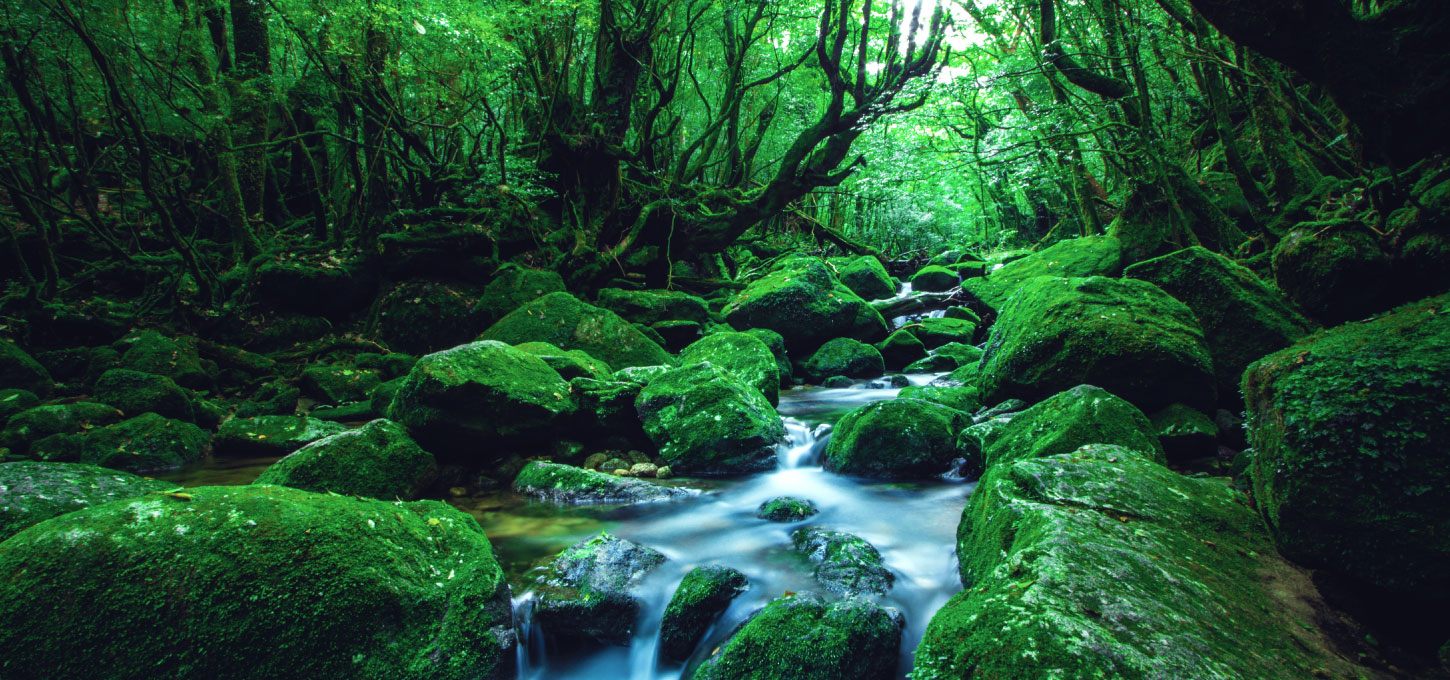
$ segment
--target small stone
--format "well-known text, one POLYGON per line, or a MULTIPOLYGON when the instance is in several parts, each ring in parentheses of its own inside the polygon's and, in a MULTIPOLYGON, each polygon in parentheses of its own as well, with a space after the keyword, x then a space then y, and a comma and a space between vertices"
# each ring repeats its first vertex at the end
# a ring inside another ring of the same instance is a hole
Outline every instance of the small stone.
POLYGON ((632 463, 619 457, 613 457, 598 465, 597 469, 604 471, 613 471, 622 469, 627 470, 631 467, 632 463))
POLYGON ((449 487, 449 496, 456 498, 461 498, 468 495, 468 491, 466 487, 459 486, 449 487))
POLYGON ((595 453, 587 457, 584 462, 582 467, 593 470, 600 469, 601 464, 608 460, 609 457, 603 453, 595 453))
POLYGON ((630 470, 622 468, 614 470, 612 474, 616 476, 625 477, 631 477, 630 470))
POLYGON ((629 475, 635 477, 656 477, 659 467, 651 463, 646 462, 644 463, 637 463, 632 466, 629 471, 629 475))
POLYGON ((793 522, 800 521, 818 514, 819 510, 813 502, 807 499, 800 499, 782 496, 767 501, 759 507, 756 516, 761 519, 776 522, 793 522))
POLYGON ((833 376, 822 382, 822 386, 826 388, 849 388, 854 384, 850 377, 843 376, 833 376))
POLYGON ((672 476, 673 472, 669 466, 660 466, 656 471, 656 479, 666 479, 672 476))

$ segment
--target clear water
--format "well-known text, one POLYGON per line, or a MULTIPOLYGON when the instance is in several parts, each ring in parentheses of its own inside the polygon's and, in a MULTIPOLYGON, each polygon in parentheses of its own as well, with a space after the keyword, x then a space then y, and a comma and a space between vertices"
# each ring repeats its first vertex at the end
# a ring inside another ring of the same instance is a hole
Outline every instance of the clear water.
MULTIPOLYGON (((817 524, 857 534, 877 547, 898 579, 881 603, 899 609, 907 620, 898 672, 904 676, 930 616, 960 587, 954 556, 955 529, 972 485, 952 480, 905 484, 864 483, 822 471, 819 458, 828 441, 831 424, 843 413, 863 404, 896 396, 897 389, 867 389, 860 385, 851 388, 791 390, 782 394, 779 408, 791 439, 779 448, 780 468, 773 472, 721 483, 700 496, 681 501, 611 509, 533 503, 477 514, 504 559, 516 566, 542 562, 565 546, 603 530, 659 550, 670 559, 647 578, 639 591, 646 604, 630 647, 557 649, 529 619, 533 596, 527 589, 531 574, 519 574, 515 584, 515 603, 520 632, 519 663, 521 679, 619 678, 657 680, 678 678, 685 667, 657 658, 660 614, 684 574, 700 564, 717 563, 737 568, 749 577, 752 587, 737 599, 706 636, 692 663, 707 655, 754 610, 789 591, 822 590, 810 575, 812 566, 790 548, 789 533, 800 525, 817 524), (811 499, 821 513, 803 522, 778 525, 754 517, 759 504, 782 494, 811 499)), ((929 381, 933 376, 912 376, 913 383, 929 381)))

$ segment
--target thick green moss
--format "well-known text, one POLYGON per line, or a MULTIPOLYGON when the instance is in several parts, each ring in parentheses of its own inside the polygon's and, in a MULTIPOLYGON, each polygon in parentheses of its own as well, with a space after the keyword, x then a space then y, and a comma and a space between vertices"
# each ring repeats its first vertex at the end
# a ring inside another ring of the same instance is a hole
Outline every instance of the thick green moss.
POLYGON ((927 350, 924 344, 909 330, 899 330, 892 333, 884 340, 875 346, 882 358, 886 369, 898 371, 909 365, 926 357, 927 350))
POLYGON ((1371 321, 1348 324, 1312 337, 1252 364, 1244 378, 1250 441, 1256 453, 1250 469, 1256 502, 1282 553, 1307 565, 1332 570, 1392 591, 1443 599, 1450 598, 1450 535, 1450 401, 1450 295, 1415 302, 1371 321))
POLYGON ((517 309, 546 295, 566 291, 562 277, 554 271, 529 269, 512 264, 508 264, 498 269, 483 290, 474 311, 481 316, 484 323, 491 324, 517 309))
POLYGON ((906 373, 931 373, 954 370, 958 365, 956 359, 943 355, 930 355, 906 366, 901 372, 906 373))
POLYGON ((839 267, 837 273, 841 283, 864 300, 873 300, 892 297, 896 291, 897 285, 877 258, 870 256, 858 256, 839 267))
POLYGON ((1281 292, 1263 282, 1249 270, 1214 252, 1196 246, 1129 266, 1123 275, 1151 282, 1189 307, 1200 324, 1213 363, 1220 403, 1237 410, 1242 373, 1252 361, 1287 346, 1315 330, 1316 325, 1303 316, 1281 292))
POLYGON ((755 281, 733 298, 723 311, 728 321, 737 331, 763 327, 779 333, 790 351, 799 352, 818 346, 828 340, 843 336, 874 342, 886 336, 885 322, 870 305, 837 281, 819 259, 807 257, 792 257, 779 263, 765 276, 755 281))
POLYGON ((0 635, 0 672, 7 678, 267 677, 460 679, 512 677, 513 643, 508 586, 475 519, 438 502, 394 503, 312 493, 275 486, 202 487, 102 505, 52 518, 0 543, 0 635))
POLYGON ((784 339, 779 333, 766 328, 757 328, 744 331, 765 343, 770 350, 775 359, 782 386, 789 386, 792 382, 793 366, 788 357, 784 339))
POLYGON ((1041 277, 1028 281, 1001 311, 982 359, 979 384, 986 402, 1018 397, 1031 403, 1080 384, 1097 385, 1150 413, 1177 402, 1209 410, 1215 404, 1212 365, 1195 317, 1187 307, 1150 283, 1133 279, 1041 277))
POLYGON ((24 529, 55 516, 116 500, 131 498, 174 488, 175 484, 142 478, 133 474, 92 465, 64 463, 15 462, 0 464, 0 542, 24 529))
POLYGON ((405 426, 425 448, 447 458, 484 463, 497 454, 487 443, 498 438, 551 437, 550 428, 576 409, 566 382, 538 356, 492 340, 483 340, 421 357, 396 393, 388 412, 389 418, 405 426))
POLYGON ((616 370, 613 376, 613 380, 633 382, 642 386, 648 385, 655 379, 669 372, 674 366, 657 365, 659 366, 652 366, 630 367, 616 370))
POLYGON ((529 342, 516 345, 516 348, 539 357, 566 381, 581 377, 599 380, 607 380, 613 372, 609 366, 581 350, 565 350, 546 342, 529 342))
POLYGON ((894 584, 895 576, 884 564, 884 560, 876 548, 858 536, 817 526, 796 528, 791 534, 792 546, 817 566, 812 574, 825 589, 844 597, 877 596, 886 594, 894 584))
POLYGON ((1145 458, 1161 464, 1165 462, 1164 451, 1148 418, 1135 406, 1103 389, 1090 385, 1081 385, 1051 397, 1015 415, 1010 421, 993 432, 990 444, 984 447, 983 469, 1019 460, 1043 457, 1070 452, 1089 444, 1117 445, 1139 452, 1145 458))
POLYGON ((777 413, 759 391, 741 382, 726 370, 708 362, 671 370, 645 386, 636 402, 636 409, 646 432, 675 473, 701 475, 724 475, 749 473, 773 469, 777 463, 775 445, 785 437, 785 431, 777 413))
POLYGON ((605 289, 598 292, 597 306, 612 311, 630 322, 649 325, 664 321, 690 321, 700 325, 710 321, 709 308, 703 299, 680 291, 605 289))
POLYGON ((563 551, 537 580, 532 590, 537 594, 533 614, 534 621, 551 635, 559 638, 592 640, 604 644, 628 646, 642 605, 636 589, 647 575, 666 561, 665 556, 654 549, 603 533, 578 543, 563 551))
POLYGON ((865 600, 849 599, 829 603, 815 593, 801 592, 774 600, 753 615, 734 635, 702 664, 694 675, 694 680, 737 680, 775 678, 789 678, 793 680, 877 680, 893 677, 901 641, 901 619, 898 613, 865 600))
POLYGON ((818 382, 833 376, 843 376, 853 378, 871 378, 881 376, 884 372, 884 363, 881 353, 871 345, 849 338, 836 338, 825 343, 803 364, 802 368, 807 378, 818 382))
POLYGON ((76 403, 40 406, 13 415, 0 435, 0 445, 9 448, 14 454, 23 456, 29 452, 32 445, 51 436, 76 433, 117 422, 122 419, 122 413, 112 406, 91 402, 74 402, 76 403))
POLYGON ((686 490, 667 487, 633 478, 620 477, 577 467, 534 460, 524 467, 513 481, 513 490, 548 501, 567 503, 632 503, 674 499, 690 495, 686 490))
POLYGON ((211 447, 211 436, 191 423, 167 418, 154 413, 146 413, 136 417, 86 433, 81 446, 80 462, 138 473, 179 469, 183 465, 203 459, 211 447))
POLYGON ((664 612, 661 623, 661 653, 665 658, 680 662, 687 660, 710 626, 729 606, 734 598, 749 588, 749 582, 745 575, 735 569, 719 565, 706 565, 694 569, 687 573, 675 591, 664 612))
POLYGON ((112 369, 101 375, 93 389, 94 399, 119 409, 128 415, 137 415, 147 412, 154 412, 163 416, 194 422, 195 418, 192 398, 170 378, 126 369, 112 369))
POLYGON ((780 378, 775 356, 764 342, 752 334, 726 331, 714 333, 690 345, 680 352, 679 361, 683 366, 706 362, 725 369, 737 378, 759 390, 773 406, 778 403, 780 378))
POLYGON ((316 401, 326 404, 343 404, 367 400, 370 394, 382 381, 377 371, 359 369, 349 365, 313 365, 304 370, 301 377, 301 382, 304 392, 316 401))
POLYGON ((1093 445, 1071 453, 1004 463, 989 470, 972 494, 957 535, 964 589, 935 614, 916 653, 913 677, 921 680, 1049 678, 1149 680, 1157 677, 1215 680, 1357 677, 1312 625, 1313 611, 1300 599, 1313 590, 1306 577, 1278 559, 1244 498, 1220 480, 1188 479, 1123 447, 1093 445))
POLYGON ((41 402, 39 398, 32 392, 22 389, 5 388, 0 390, 0 430, 4 429, 11 417, 17 414, 39 406, 41 402))
POLYGON ((1335 220, 1326 222, 1310 222, 1298 224, 1278 242, 1273 252, 1272 265, 1275 283, 1312 316, 1328 324, 1358 319, 1386 308, 1385 298, 1394 274, 1392 262, 1379 247, 1371 230, 1358 220, 1335 220))
POLYGON ((11 388, 27 390, 41 396, 50 396, 55 383, 46 369, 27 353, 11 342, 0 339, 0 388, 11 388))
POLYGON ((1060 241, 1038 252, 1007 260, 1000 268, 988 272, 985 278, 968 279, 962 287, 973 294, 987 307, 999 311, 1019 288, 1032 278, 1040 276, 1068 277, 1117 276, 1122 270, 1122 246, 1118 239, 1106 236, 1094 236, 1060 241))
POLYGON ((480 291, 472 286, 423 280, 411 280, 398 283, 378 298, 371 319, 371 329, 381 341, 393 350, 415 354, 431 352, 468 342, 502 314, 490 315, 477 309, 481 296, 480 291))
POLYGON ((187 338, 168 338, 155 331, 145 330, 131 334, 116 343, 116 348, 122 352, 119 367, 151 374, 166 376, 182 386, 194 389, 205 389, 210 387, 212 380, 203 367, 193 339, 187 338))
POLYGON ((981 408, 979 394, 976 388, 972 386, 938 386, 932 385, 918 386, 914 385, 901 388, 896 398, 903 399, 915 399, 939 404, 966 413, 971 413, 981 408))
POLYGON ((1212 456, 1217 453, 1218 426, 1208 415, 1182 404, 1175 404, 1152 414, 1149 418, 1153 432, 1161 443, 1168 460, 1181 461, 1212 456))
POLYGON ((783 496, 771 499, 761 504, 757 510, 756 516, 761 519, 774 522, 794 522, 803 520, 818 514, 819 510, 813 502, 807 499, 800 499, 783 496))
POLYGON ((284 456, 322 438, 345 431, 346 427, 340 424, 303 416, 286 416, 279 415, 250 418, 234 418, 222 424, 215 437, 216 455, 234 457, 255 457, 284 456))
POLYGON ((971 424, 971 418, 963 412, 935 403, 914 399, 897 399, 866 404, 843 416, 834 429, 826 450, 824 466, 827 470, 844 475, 874 478, 907 478, 937 476, 947 471, 953 459, 960 455, 956 442, 958 432, 971 424))
POLYGON ((971 344, 976 333, 976 324, 969 320, 953 318, 926 318, 913 323, 908 327, 914 335, 918 337, 928 349, 934 349, 950 343, 971 344))
POLYGON ((432 455, 419 447, 400 425, 380 418, 357 429, 331 435, 310 444, 283 458, 264 470, 255 483, 285 486, 315 492, 324 492, 389 500, 413 500, 419 498, 436 477, 437 467, 432 455))
POLYGON ((947 291, 957 287, 960 283, 960 278, 955 271, 944 266, 928 265, 921 268, 909 278, 913 291, 928 292, 947 291))
POLYGON ((508 314, 479 336, 479 340, 496 340, 512 344, 531 342, 547 342, 566 350, 581 350, 615 368, 638 366, 673 365, 673 359, 661 346, 614 313, 582 302, 568 293, 559 292, 549 294, 532 301, 508 314))

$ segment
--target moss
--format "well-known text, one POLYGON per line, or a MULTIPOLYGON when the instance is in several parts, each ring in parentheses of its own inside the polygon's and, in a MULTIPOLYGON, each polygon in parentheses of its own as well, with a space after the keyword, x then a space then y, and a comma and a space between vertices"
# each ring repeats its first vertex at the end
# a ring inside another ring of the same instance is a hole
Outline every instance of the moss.
POLYGON ((52 378, 59 382, 81 384, 91 384, 104 372, 118 366, 120 362, 120 353, 110 347, 76 347, 37 352, 35 358, 49 373, 52 378))
POLYGON ((0 571, 8 575, 0 589, 0 643, 7 651, 0 668, 7 678, 85 677, 89 678, 190 677, 199 674, 219 677, 510 678, 514 652, 508 586, 482 530, 471 517, 437 502, 395 503, 310 493, 276 486, 199 487, 96 506, 39 523, 0 544, 0 571))
POLYGON ((913 291, 930 292, 947 291, 957 287, 960 283, 960 278, 955 271, 944 266, 932 265, 927 265, 916 272, 909 278, 913 291))
POLYGON ((588 431, 596 433, 600 436, 622 438, 626 444, 648 441, 635 411, 634 404, 643 386, 631 381, 598 380, 580 377, 569 381, 570 390, 578 406, 575 419, 588 431))
POLYGON ((531 342, 547 342, 566 350, 581 350, 615 368, 673 364, 673 359, 661 346, 641 333, 634 327, 614 313, 582 302, 568 293, 558 292, 541 297, 508 314, 481 335, 479 340, 496 340, 512 344, 531 342))
POLYGON ((1328 324, 1358 319, 1387 308, 1388 289, 1392 281, 1393 267, 1389 259, 1379 247, 1370 229, 1358 220, 1335 220, 1326 222, 1299 223, 1276 244, 1271 258, 1275 283, 1313 317, 1328 324))
POLYGON ((675 591, 665 609, 661 621, 660 645, 661 653, 665 658, 678 662, 687 660, 710 626, 727 609, 734 598, 749 588, 749 581, 740 571, 720 565, 706 565, 694 569, 687 573, 675 591))
POLYGON ((382 379, 390 381, 407 375, 417 360, 415 356, 396 352, 387 354, 369 353, 361 353, 355 356, 356 368, 377 371, 382 379))
POLYGON ((1071 453, 1005 463, 989 470, 970 497, 957 536, 964 588, 933 616, 917 653, 912 677, 927 680, 954 678, 1201 678, 1205 679, 1355 677, 1310 627, 1283 613, 1289 603, 1276 601, 1276 576, 1308 580, 1277 558, 1245 500, 1220 480, 1188 479, 1119 446, 1090 446, 1071 453))
POLYGON ((122 419, 122 413, 112 406, 91 402, 74 402, 76 403, 41 406, 13 415, 0 433, 0 445, 11 449, 14 454, 25 455, 32 444, 57 434, 72 434, 117 422, 122 419))
POLYGON ((874 478, 899 478, 928 477, 943 474, 959 454, 956 444, 957 433, 972 422, 967 414, 939 404, 915 399, 896 399, 863 405, 843 416, 837 424, 826 449, 824 467, 838 474, 874 478))
POLYGON ((80 462, 133 472, 152 472, 178 469, 184 465, 201 460, 211 448, 211 438, 207 433, 190 423, 166 418, 154 413, 147 413, 115 424, 89 431, 81 444, 80 462))
POLYGON ((486 463, 500 454, 492 447, 479 444, 500 438, 552 438, 551 428, 576 410, 566 382, 539 357, 497 341, 483 340, 421 357, 395 394, 387 416, 407 428, 423 447, 447 459, 486 463))
POLYGON ((512 486, 513 490, 543 500, 562 503, 634 503, 676 499, 690 494, 685 490, 662 486, 638 479, 621 477, 572 466, 539 461, 534 461, 525 466, 516 477, 512 486))
POLYGON ((665 321, 690 321, 702 325, 710 320, 709 308, 703 299, 680 291, 654 290, 628 290, 615 288, 598 291, 597 306, 612 311, 630 322, 650 325, 665 321))
POLYGON ((138 415, 145 412, 154 412, 166 417, 195 422, 193 401, 190 396, 171 379, 161 376, 124 369, 112 369, 101 376, 95 384, 93 395, 97 400, 116 407, 128 415, 138 415))
POLYGON ((972 386, 976 384, 980 370, 980 365, 974 362, 963 364, 952 370, 948 374, 935 379, 928 385, 935 387, 955 387, 972 386))
POLYGON ((990 445, 984 447, 983 469, 1018 460, 1044 457, 1070 452, 1089 444, 1117 445, 1139 452, 1143 457, 1160 464, 1164 462, 1164 451, 1149 420, 1138 408, 1101 388, 1089 385, 1081 385, 1056 395, 1020 412, 993 434, 990 445))
POLYGON ((53 391, 54 383, 48 371, 38 362, 23 350, 11 342, 0 339, 0 387, 7 388, 23 389, 47 398, 53 391))
POLYGON ((679 360, 683 366, 707 361, 716 366, 723 368, 740 380, 758 389, 774 407, 778 402, 780 379, 776 358, 765 343, 752 334, 728 331, 711 334, 680 351, 679 360))
POLYGON ((819 510, 813 502, 807 499, 800 499, 782 496, 768 500, 760 505, 755 514, 758 518, 774 522, 795 522, 803 520, 818 514, 819 510))
POLYGON ((950 356, 938 355, 930 355, 908 365, 902 369, 902 373, 933 373, 955 369, 958 365, 956 360, 950 356))
POLYGON ((886 334, 885 323, 870 305, 837 281, 819 259, 801 256, 783 260, 765 276, 753 282, 733 298, 723 311, 729 324, 738 330, 765 328, 779 333, 790 351, 805 351, 833 338, 846 336, 873 342, 886 334))
POLYGON ((845 376, 837 375, 821 380, 821 386, 830 389, 844 389, 852 387, 855 383, 851 378, 845 376))
POLYGON ((963 366, 979 363, 983 354, 983 350, 970 344, 957 342, 950 342, 932 349, 933 355, 953 357, 957 366, 963 366))
POLYGON ((1203 247, 1192 247, 1130 266, 1124 270, 1124 276, 1145 280, 1156 285, 1189 307, 1200 324, 1213 363, 1220 403, 1237 410, 1239 402, 1239 384, 1244 370, 1255 360, 1287 346, 1315 330, 1318 326, 1303 316, 1282 293, 1262 281, 1250 271, 1203 247))
POLYGON ((875 346, 882 357, 886 370, 900 370, 909 365, 926 357, 927 350, 924 344, 909 330, 899 330, 892 333, 884 340, 875 346))
POLYGON ((793 371, 792 363, 788 357, 784 339, 779 333, 765 328, 757 328, 744 331, 765 343, 775 358, 781 385, 786 386, 790 385, 793 371))
POLYGON ((1027 282, 1000 313, 983 356, 978 384, 987 403, 1015 397, 1033 402, 1080 384, 1095 384, 1150 413, 1175 402, 1210 410, 1215 402, 1212 365, 1195 317, 1187 307, 1148 282, 1132 279, 1040 277, 1027 282))
POLYGON ((555 637, 577 640, 581 639, 619 646, 629 645, 642 604, 637 592, 640 582, 667 559, 656 550, 604 533, 575 544, 562 552, 536 581, 534 589, 537 594, 533 616, 536 623, 555 637))
POLYGON ((630 367, 617 370, 613 375, 614 380, 633 382, 642 386, 648 385, 655 379, 664 375, 675 367, 659 365, 655 366, 630 367))
POLYGON ((1093 236, 1060 241, 1036 253, 1024 254, 1020 257, 1008 260, 999 268, 989 271, 985 278, 971 279, 963 283, 963 288, 977 298, 981 304, 992 310, 1000 310, 1017 291, 1031 279, 1040 276, 1069 277, 1116 276, 1121 272, 1123 264, 1122 245, 1117 239, 1106 236, 1093 236))
POLYGON ((883 678, 893 676, 901 642, 900 614, 859 598, 828 602, 815 593, 803 592, 773 600, 755 614, 723 645, 702 664, 694 675, 695 680, 744 680, 750 678, 791 678, 795 680, 829 680, 883 678))
POLYGON ((345 365, 313 365, 304 370, 301 377, 301 383, 305 394, 321 403, 328 404, 343 404, 366 400, 369 395, 382 381, 377 372, 359 369, 345 365))
POLYGON ((309 262, 273 260, 262 264, 256 271, 256 291, 263 301, 278 309, 305 314, 338 318, 366 307, 372 299, 377 287, 376 269, 362 258, 339 262, 335 257, 316 264, 309 262))
POLYGON ((147 330, 131 334, 117 343, 119 349, 123 349, 119 367, 142 372, 165 376, 185 387, 193 389, 207 389, 211 384, 212 380, 203 367, 193 341, 188 338, 176 339, 166 337, 154 331, 147 330))
POLYGON ((340 424, 298 415, 274 415, 251 418, 234 418, 222 424, 215 437, 216 455, 232 457, 278 457, 286 455, 322 438, 345 431, 346 427, 340 424))
POLYGON ((792 547, 817 565, 812 575, 826 590, 845 597, 878 596, 886 594, 894 584, 895 576, 884 564, 884 560, 876 548, 858 536, 817 526, 806 526, 791 532, 792 547))
POLYGON ((804 374, 810 379, 819 381, 832 376, 843 376, 855 378, 873 378, 884 374, 884 363, 881 353, 871 345, 849 338, 836 338, 825 343, 803 364, 804 374))
POLYGON ((945 309, 943 313, 945 318, 950 319, 958 319, 970 321, 978 326, 982 326, 982 320, 979 314, 968 307, 962 306, 953 306, 945 309))
POLYGON ((589 353, 579 350, 564 350, 546 342, 529 342, 516 345, 516 348, 539 357, 551 368, 555 370, 566 381, 581 377, 599 380, 607 379, 613 371, 607 364, 592 357, 589 353))
POLYGON ((949 343, 971 344, 974 338, 976 330, 976 324, 969 320, 950 318, 925 318, 913 323, 908 327, 915 336, 919 338, 928 349, 933 349, 949 343))
POLYGON ((896 292, 897 286, 878 259, 871 256, 859 256, 850 259, 838 268, 837 274, 841 283, 864 300, 873 300, 892 297, 896 292))
POLYGON ((1218 428, 1209 416, 1197 410, 1182 404, 1174 404, 1151 415, 1149 419, 1152 425, 1153 432, 1161 443, 1168 461, 1184 461, 1216 455, 1218 450, 1217 443, 1218 428))
POLYGON ((1250 442, 1256 453, 1250 471, 1257 504, 1281 551, 1290 559, 1343 574, 1389 591, 1442 600, 1450 596, 1450 573, 1441 566, 1450 562, 1450 451, 1444 444, 1450 436, 1450 302, 1450 296, 1441 296, 1406 305, 1378 318, 1325 331, 1254 363, 1244 376, 1250 442))
POLYGON ((779 416, 759 391, 741 382, 724 369, 708 363, 701 363, 673 370, 655 379, 642 390, 636 402, 637 412, 646 432, 674 472, 683 474, 712 475, 742 474, 773 469, 777 463, 775 445, 786 436, 779 416))
POLYGON ((468 342, 497 318, 478 309, 482 294, 475 286, 420 280, 411 280, 398 283, 378 298, 371 319, 371 331, 391 349, 414 354, 426 353, 468 342))
POLYGON ((902 387, 896 398, 903 399, 915 399, 943 405, 953 409, 967 413, 973 412, 981 408, 979 394, 976 388, 972 386, 936 386, 932 385, 918 386, 913 386, 902 387))
MULTIPOLYGON (((254 391, 251 396, 240 405, 233 416, 242 419, 266 415, 292 415, 296 413, 302 391, 283 380, 275 380, 263 384, 254 391)), ((386 407, 386 401, 382 406, 386 407)))
POLYGON ((24 529, 52 517, 116 500, 131 498, 174 488, 174 484, 144 478, 133 474, 91 465, 63 463, 15 462, 0 464, 0 542, 24 529))
POLYGON ((7 388, 0 390, 0 432, 4 429, 11 417, 27 410, 40 406, 40 399, 33 393, 27 390, 7 388))
POLYGON ((519 308, 544 296, 566 291, 562 276, 551 270, 536 270, 509 264, 498 269, 483 290, 474 311, 480 315, 484 323, 493 323, 519 308))
POLYGON ((387 500, 416 500, 437 476, 437 467, 432 455, 420 448, 398 424, 379 418, 360 428, 331 435, 307 445, 283 458, 264 470, 254 483, 284 486, 315 492, 326 492, 387 500))

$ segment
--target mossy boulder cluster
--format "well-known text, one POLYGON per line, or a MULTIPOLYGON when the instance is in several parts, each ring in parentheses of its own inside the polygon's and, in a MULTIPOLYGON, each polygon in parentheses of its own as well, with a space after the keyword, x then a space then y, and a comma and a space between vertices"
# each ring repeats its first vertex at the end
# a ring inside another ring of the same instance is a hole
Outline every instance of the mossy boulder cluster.
POLYGON ((700 363, 671 370, 654 379, 642 389, 636 402, 637 412, 647 434, 659 449, 661 456, 677 473, 699 475, 726 475, 758 472, 775 468, 777 462, 775 446, 785 438, 785 431, 775 410, 760 391, 744 383, 729 371, 710 363, 700 363))
POLYGON ((866 342, 877 342, 887 335, 886 323, 872 307, 835 278, 820 259, 799 256, 782 260, 767 274, 733 297, 723 310, 729 324, 739 330, 765 328, 780 334, 791 354, 804 355, 829 340, 846 337, 866 342))
POLYGON ((1036 253, 1031 253, 1004 263, 998 268, 989 270, 985 277, 968 279, 962 287, 974 296, 985 310, 999 311, 1015 293, 1030 279, 1041 276, 1066 277, 1116 276, 1122 271, 1123 261, 1122 245, 1117 239, 1108 236, 1094 236, 1060 241, 1036 253))
POLYGON ((672 365, 674 359, 659 345, 614 312, 587 304, 567 292, 556 292, 545 295, 511 311, 479 336, 479 340, 494 340, 512 344, 531 342, 546 342, 565 350, 581 350, 616 369, 635 366, 672 365))
POLYGON ((711 334, 690 345, 680 352, 679 361, 682 366, 708 362, 731 373, 738 379, 758 389, 773 406, 778 403, 781 378, 776 358, 767 344, 755 335, 747 333, 725 331, 711 334))

